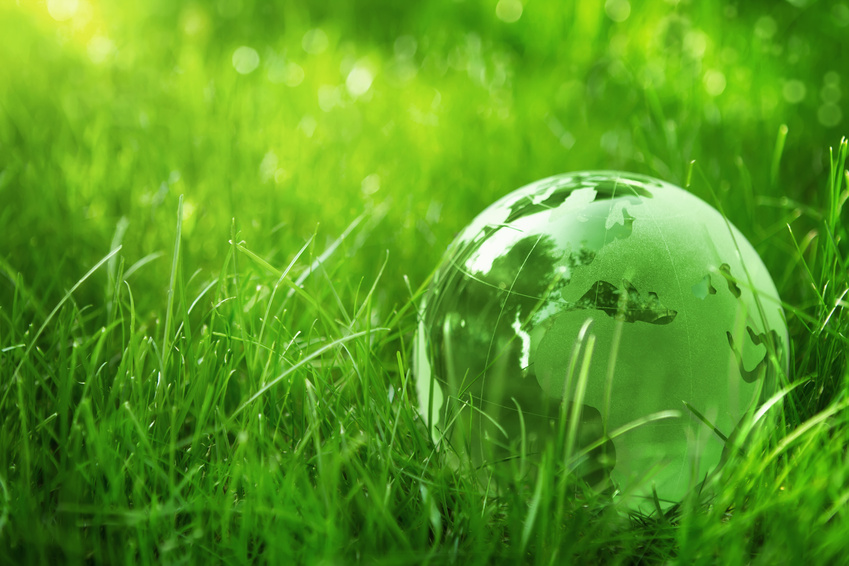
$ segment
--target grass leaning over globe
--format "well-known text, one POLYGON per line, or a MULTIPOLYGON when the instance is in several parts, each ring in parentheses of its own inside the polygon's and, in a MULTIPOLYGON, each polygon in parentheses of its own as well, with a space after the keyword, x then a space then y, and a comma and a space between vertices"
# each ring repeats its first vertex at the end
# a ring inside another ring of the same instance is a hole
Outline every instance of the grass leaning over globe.
POLYGON ((539 458, 548 443, 560 442, 575 456, 566 468, 630 508, 677 503, 717 468, 744 418, 775 390, 778 375, 786 374, 788 335, 776 288, 763 262, 745 237, 716 210, 685 190, 650 177, 608 170, 557 175, 518 189, 487 208, 453 241, 433 278, 422 305, 413 355, 420 409, 437 443, 449 442, 460 456, 485 473, 498 475, 512 461, 539 458))

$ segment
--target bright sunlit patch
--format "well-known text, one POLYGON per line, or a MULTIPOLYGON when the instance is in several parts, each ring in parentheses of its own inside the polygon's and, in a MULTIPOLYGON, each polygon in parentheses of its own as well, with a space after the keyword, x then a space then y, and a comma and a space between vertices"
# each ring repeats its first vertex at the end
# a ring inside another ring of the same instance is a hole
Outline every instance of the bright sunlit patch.
POLYGON ((255 70, 259 66, 260 60, 260 56, 256 50, 247 46, 241 46, 236 49, 232 56, 232 64, 235 70, 239 73, 245 75, 249 74, 255 70))
POLYGON ((507 23, 513 23, 517 21, 521 18, 523 11, 523 4, 518 0, 499 0, 495 8, 496 15, 499 19, 507 23))
POLYGON ((518 366, 524 370, 529 367, 530 351, 532 343, 530 335, 522 327, 522 322, 517 314, 511 327, 514 330, 521 341, 521 353, 518 366))
POLYGON ((48 12, 53 19, 57 21, 67 21, 75 16, 79 7, 79 0, 47 0, 47 8, 48 12))
POLYGON ((364 66, 356 65, 353 68, 347 76, 345 84, 348 91, 352 96, 357 97, 364 95, 371 87, 374 78, 372 72, 364 66))
POLYGON ((605 3, 605 12, 609 18, 615 22, 620 23, 625 21, 629 18, 631 11, 631 4, 626 0, 607 0, 605 3))
POLYGON ((723 93, 727 84, 725 75, 720 71, 712 68, 705 73, 703 80, 706 92, 711 96, 716 97, 723 93))

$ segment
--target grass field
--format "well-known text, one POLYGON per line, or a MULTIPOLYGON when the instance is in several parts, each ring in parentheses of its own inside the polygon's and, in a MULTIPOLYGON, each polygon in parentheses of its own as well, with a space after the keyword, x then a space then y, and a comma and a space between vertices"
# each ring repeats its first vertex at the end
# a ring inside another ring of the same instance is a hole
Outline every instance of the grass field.
POLYGON ((849 3, 827 0, 757 2, 480 0, 396 2, 389 0, 260 2, 255 0, 112 2, 97 0, 0 1, 0 490, 0 563, 464 564, 497 562, 547 564, 849 564, 849 396, 847 392, 847 152, 849 3), (420 296, 449 241, 486 205, 521 185, 556 173, 584 169, 621 169, 655 176, 688 189, 722 210, 760 252, 784 300, 792 345, 785 394, 773 408, 777 424, 753 438, 746 453, 723 468, 713 494, 661 513, 625 515, 546 459, 537 472, 495 492, 433 442, 417 413, 410 354, 420 296))

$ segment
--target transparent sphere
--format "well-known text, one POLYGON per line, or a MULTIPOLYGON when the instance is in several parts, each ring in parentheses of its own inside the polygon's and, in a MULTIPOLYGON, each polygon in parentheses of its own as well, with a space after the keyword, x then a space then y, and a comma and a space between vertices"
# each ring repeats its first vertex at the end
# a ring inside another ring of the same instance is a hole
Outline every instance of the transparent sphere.
POLYGON ((437 442, 447 442, 477 466, 497 465, 521 457, 534 460, 550 442, 567 442, 575 454, 585 454, 572 470, 592 484, 640 504, 655 490, 661 502, 677 502, 718 467, 726 444, 746 412, 774 392, 778 374, 786 371, 787 330, 775 285, 752 245, 718 211, 685 190, 649 177, 610 171, 571 173, 545 179, 514 191, 486 209, 451 244, 424 298, 414 348, 414 365, 420 412, 437 442))

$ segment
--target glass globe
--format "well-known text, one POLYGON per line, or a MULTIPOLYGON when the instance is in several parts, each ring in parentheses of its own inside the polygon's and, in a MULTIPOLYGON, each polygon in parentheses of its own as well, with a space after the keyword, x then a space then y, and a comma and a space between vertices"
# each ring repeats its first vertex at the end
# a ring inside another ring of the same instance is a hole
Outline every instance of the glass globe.
POLYGON ((414 366, 420 412, 438 443, 450 442, 458 453, 482 468, 520 458, 534 460, 550 442, 564 442, 579 457, 569 470, 596 487, 625 498, 639 508, 655 490, 661 502, 676 503, 719 466, 726 443, 746 413, 774 392, 777 375, 786 371, 787 329, 775 285, 760 258, 744 236, 715 209, 683 189, 650 177, 611 171, 593 171, 554 176, 518 189, 487 208, 451 243, 422 303, 414 350, 414 366))

